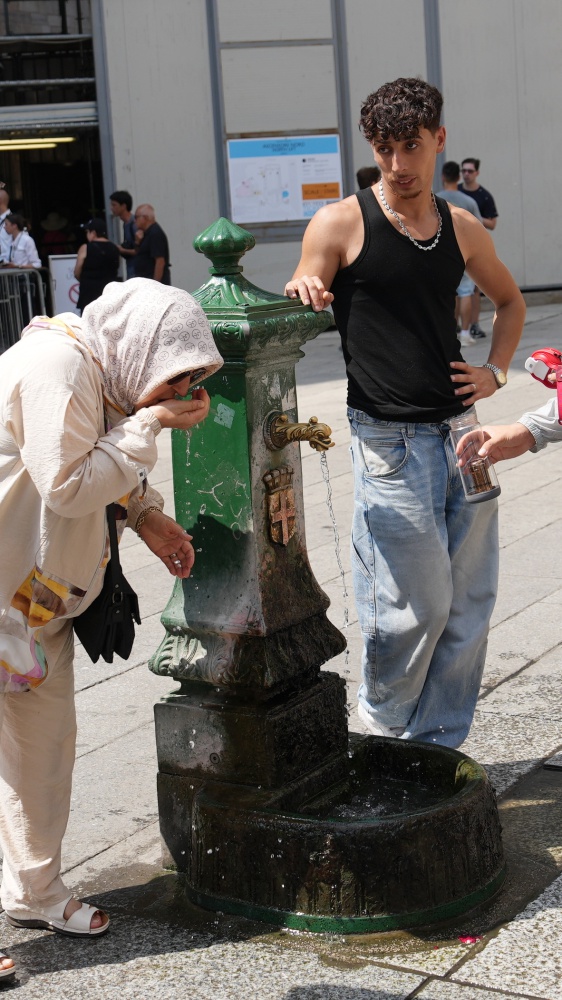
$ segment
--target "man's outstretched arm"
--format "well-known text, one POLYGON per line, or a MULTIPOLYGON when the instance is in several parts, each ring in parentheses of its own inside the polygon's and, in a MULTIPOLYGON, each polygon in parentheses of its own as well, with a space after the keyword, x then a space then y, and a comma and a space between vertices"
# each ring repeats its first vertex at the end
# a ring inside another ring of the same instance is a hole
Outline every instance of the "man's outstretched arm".
POLYGON ((285 294, 290 298, 300 297, 304 304, 311 304, 315 311, 320 311, 333 301, 333 295, 329 290, 340 265, 342 249, 341 245, 342 235, 342 217, 346 214, 342 207, 345 203, 340 203, 321 208, 314 216, 306 229, 303 240, 301 258, 292 278, 285 286, 285 294))

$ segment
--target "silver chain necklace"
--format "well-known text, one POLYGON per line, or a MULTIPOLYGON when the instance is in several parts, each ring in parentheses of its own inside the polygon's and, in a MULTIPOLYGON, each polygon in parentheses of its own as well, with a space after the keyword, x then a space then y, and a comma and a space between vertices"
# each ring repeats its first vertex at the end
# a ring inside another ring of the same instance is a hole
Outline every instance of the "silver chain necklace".
POLYGON ((430 192, 438 221, 438 229, 433 243, 429 246, 422 246, 412 235, 402 221, 399 216, 389 205, 386 200, 384 193, 382 179, 379 185, 379 193, 382 203, 385 208, 397 221, 402 231, 414 244, 420 250, 425 251, 429 251, 435 248, 439 241, 442 228, 442 218, 438 208, 434 193, 430 192))

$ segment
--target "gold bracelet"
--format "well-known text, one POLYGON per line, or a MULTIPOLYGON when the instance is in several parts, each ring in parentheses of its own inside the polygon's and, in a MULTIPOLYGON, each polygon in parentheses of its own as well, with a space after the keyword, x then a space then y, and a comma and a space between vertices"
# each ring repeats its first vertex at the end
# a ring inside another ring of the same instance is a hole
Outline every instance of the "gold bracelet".
POLYGON ((141 511, 136 523, 135 528, 136 533, 140 536, 140 530, 148 514, 154 511, 162 512, 160 508, 156 506, 149 506, 141 511))

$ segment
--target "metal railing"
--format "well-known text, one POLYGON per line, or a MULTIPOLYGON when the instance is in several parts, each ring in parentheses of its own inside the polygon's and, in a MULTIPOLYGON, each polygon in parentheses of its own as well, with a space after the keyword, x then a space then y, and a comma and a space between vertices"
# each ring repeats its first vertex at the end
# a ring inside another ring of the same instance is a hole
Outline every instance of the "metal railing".
POLYGON ((44 315, 46 311, 45 300, 44 277, 39 269, 11 269, 0 269, 0 354, 6 350, 20 339, 21 332, 34 315, 44 315))

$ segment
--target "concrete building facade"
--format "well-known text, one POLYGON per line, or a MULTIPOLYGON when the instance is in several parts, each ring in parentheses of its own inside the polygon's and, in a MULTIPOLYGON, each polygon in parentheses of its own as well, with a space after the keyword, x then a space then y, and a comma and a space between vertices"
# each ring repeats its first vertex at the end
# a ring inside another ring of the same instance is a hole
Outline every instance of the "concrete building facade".
MULTIPOLYGON (((362 99, 387 79, 419 75, 443 87, 448 159, 478 156, 482 162, 480 180, 494 194, 500 215, 494 238, 499 253, 521 286, 561 285, 562 213, 554 182, 557 173, 562 65, 558 52, 562 15, 560 0, 545 0, 530 6, 523 0, 474 0, 468 5, 460 0, 311 0, 264 0, 259 4, 242 0, 81 0, 82 23, 91 26, 96 82, 96 100, 105 205, 115 187, 130 190, 136 202, 150 201, 170 239, 173 283, 192 290, 205 279, 207 264, 192 251, 192 239, 221 214, 231 215, 226 146, 228 140, 338 135, 341 147, 343 196, 355 191, 355 170, 372 162, 372 151, 356 127, 362 99)), ((262 220, 245 226, 256 234, 261 250, 249 254, 244 272, 258 284, 279 291, 297 263, 305 221, 295 219, 282 222, 262 220)), ((46 8, 45 0, 9 0, 11 10, 46 8)), ((0 131, 6 136, 7 109, 0 109, 0 131)))

